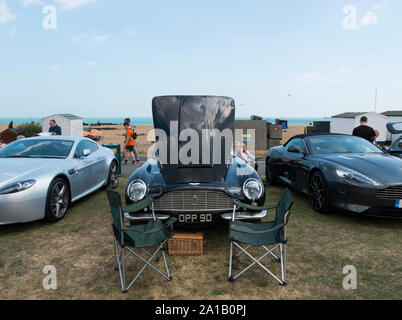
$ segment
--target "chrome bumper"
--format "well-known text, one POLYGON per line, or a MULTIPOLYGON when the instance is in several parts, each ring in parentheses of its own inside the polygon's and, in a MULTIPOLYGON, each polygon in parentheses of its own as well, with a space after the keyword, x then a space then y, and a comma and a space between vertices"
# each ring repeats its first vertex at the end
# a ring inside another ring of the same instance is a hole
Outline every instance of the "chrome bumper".
MULTIPOLYGON (((262 210, 264 211, 253 213, 255 212, 236 212, 235 215, 235 220, 258 220, 263 218, 267 215, 267 211, 266 210, 262 210)), ((226 214, 221 214, 221 218, 225 220, 231 220, 232 218, 232 214, 234 213, 224 213, 226 214)))
MULTIPOLYGON (((268 211, 264 210, 260 212, 236 212, 235 215, 235 220, 258 220, 264 218, 267 214, 267 212, 268 211)), ((131 215, 133 214, 128 213, 124 213, 125 218, 128 220, 137 222, 141 222, 148 221, 153 219, 153 217, 151 213, 142 213, 131 215)), ((220 216, 223 220, 227 220, 228 221, 232 219, 232 212, 227 212, 229 213, 220 214, 220 216)), ((155 214, 156 218, 162 220, 168 220, 171 216, 172 215, 164 214, 155 214)))
MULTIPOLYGON (((153 214, 143 213, 133 215, 129 213, 124 213, 125 218, 128 220, 137 222, 141 222, 146 221, 153 220, 153 214)), ((162 214, 155 214, 156 218, 162 220, 168 220, 170 217, 170 215, 162 214)))

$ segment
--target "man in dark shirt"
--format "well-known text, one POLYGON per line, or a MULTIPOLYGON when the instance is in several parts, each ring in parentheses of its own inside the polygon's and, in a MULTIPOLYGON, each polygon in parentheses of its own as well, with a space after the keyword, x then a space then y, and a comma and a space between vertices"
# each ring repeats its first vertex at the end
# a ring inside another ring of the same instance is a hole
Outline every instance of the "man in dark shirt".
POLYGON ((360 121, 360 126, 356 127, 353 132, 353 136, 355 136, 363 138, 372 143, 375 141, 375 140, 379 135, 378 131, 375 131, 374 129, 367 125, 368 121, 368 117, 363 116, 360 121))
POLYGON ((50 125, 49 132, 53 135, 62 135, 62 131, 60 126, 57 125, 55 120, 50 120, 49 125, 50 125))

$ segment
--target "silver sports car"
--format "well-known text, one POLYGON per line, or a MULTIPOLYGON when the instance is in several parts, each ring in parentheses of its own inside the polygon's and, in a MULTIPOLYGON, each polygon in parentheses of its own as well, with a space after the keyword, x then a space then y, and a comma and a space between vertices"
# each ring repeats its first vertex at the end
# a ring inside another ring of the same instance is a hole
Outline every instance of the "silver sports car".
POLYGON ((113 151, 101 146, 89 139, 78 137, 56 136, 58 137, 38 137, 19 140, 12 143, 0 150, 0 225, 33 221, 45 218, 50 221, 57 222, 64 217, 70 204, 100 188, 110 184, 115 188, 118 184, 118 164, 113 151))

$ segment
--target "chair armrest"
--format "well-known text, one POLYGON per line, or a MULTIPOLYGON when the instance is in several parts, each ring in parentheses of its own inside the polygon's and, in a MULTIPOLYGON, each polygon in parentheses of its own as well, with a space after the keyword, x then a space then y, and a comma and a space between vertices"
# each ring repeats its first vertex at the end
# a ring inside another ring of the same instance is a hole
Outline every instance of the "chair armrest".
POLYGON ((168 228, 172 226, 173 224, 177 222, 177 218, 172 217, 172 218, 169 219, 163 226, 164 228, 168 228))
POLYGON ((245 209, 248 209, 254 211, 258 211, 269 210, 277 208, 277 206, 270 206, 264 207, 254 206, 240 202, 239 200, 234 200, 235 205, 236 205, 245 209))
POLYGON ((263 234, 270 233, 283 228, 286 225, 282 224, 279 224, 273 228, 268 229, 259 231, 253 230, 249 228, 245 227, 236 228, 236 225, 231 225, 230 229, 236 232, 239 232, 247 234, 263 234))
POLYGON ((146 198, 138 202, 125 207, 123 207, 123 211, 126 212, 130 213, 137 212, 147 207, 151 204, 152 204, 153 200, 151 197, 146 198))

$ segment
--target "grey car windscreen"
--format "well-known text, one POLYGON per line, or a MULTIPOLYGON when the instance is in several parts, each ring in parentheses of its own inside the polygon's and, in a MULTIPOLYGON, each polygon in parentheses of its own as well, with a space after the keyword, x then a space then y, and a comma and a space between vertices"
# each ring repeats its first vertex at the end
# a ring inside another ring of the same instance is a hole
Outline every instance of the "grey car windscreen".
POLYGON ((335 136, 314 136, 306 138, 306 141, 310 147, 313 154, 324 154, 347 153, 382 153, 381 150, 371 143, 361 138, 353 136, 346 136, 338 135, 340 136, 333 135, 335 136))
POLYGON ((32 140, 27 139, 14 142, 0 150, 0 158, 44 158, 65 159, 67 158, 74 144, 74 141, 58 140, 32 140))

